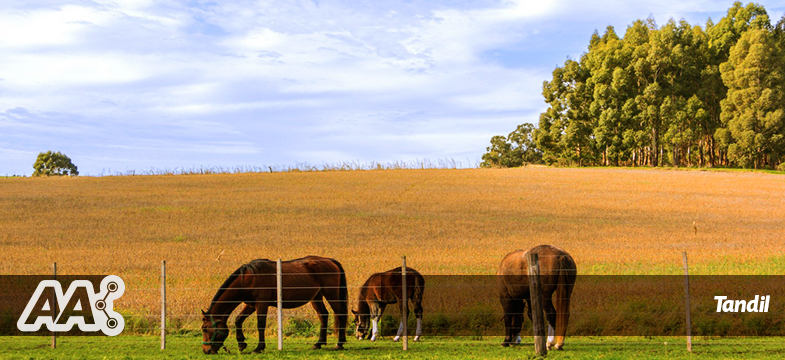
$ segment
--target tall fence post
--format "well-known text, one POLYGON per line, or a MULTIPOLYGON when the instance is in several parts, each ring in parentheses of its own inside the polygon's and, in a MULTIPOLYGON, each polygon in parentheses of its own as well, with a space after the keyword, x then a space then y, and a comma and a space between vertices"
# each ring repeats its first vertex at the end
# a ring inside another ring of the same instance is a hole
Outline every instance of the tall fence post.
POLYGON ((402 311, 401 316, 403 327, 403 349, 404 351, 408 350, 408 300, 407 293, 406 270, 406 256, 403 256, 402 259, 402 300, 402 311))
MULTIPOLYGON (((52 318, 55 319, 57 318, 57 309, 58 309, 56 292, 52 291, 53 295, 52 308, 52 318)), ((54 349, 56 348, 57 340, 56 332, 52 332, 51 343, 51 348, 54 349)), ((57 264, 55 261, 53 264, 53 280, 58 280, 56 279, 57 273, 57 264)))
POLYGON ((685 297, 686 319, 686 326, 687 344, 687 348, 688 352, 692 352, 691 322, 690 309, 689 277, 688 268, 687 252, 683 251, 683 265, 685 280, 685 297))
POLYGON ((542 308, 542 297, 538 254, 530 252, 527 256, 530 297, 530 303, 533 327, 535 351, 538 356, 546 356, 547 352, 545 331, 544 320, 544 316, 542 308))
POLYGON ((161 343, 160 344, 161 350, 165 350, 166 346, 166 307, 167 309, 166 300, 166 262, 164 259, 161 264, 161 282, 160 286, 161 288, 161 316, 160 320, 161 326, 160 339, 161 343))
POLYGON ((283 331, 282 327, 283 323, 282 318, 282 265, 280 257, 277 261, 276 273, 277 289, 277 323, 278 345, 278 350, 283 350, 283 331))

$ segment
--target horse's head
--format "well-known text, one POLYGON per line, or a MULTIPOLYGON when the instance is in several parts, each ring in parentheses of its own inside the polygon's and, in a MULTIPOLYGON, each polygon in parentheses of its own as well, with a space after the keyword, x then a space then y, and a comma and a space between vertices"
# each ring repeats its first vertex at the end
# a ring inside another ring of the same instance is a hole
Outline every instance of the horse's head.
POLYGON ((223 316, 213 316, 212 314, 206 313, 203 309, 202 314, 203 318, 202 331, 203 334, 202 349, 205 354, 215 354, 220 350, 229 334, 229 329, 223 316))
POLYGON ((370 314, 362 314, 357 311, 351 310, 355 317, 354 322, 356 325, 355 334, 358 340, 362 340, 368 337, 369 333, 368 329, 370 317, 370 314))

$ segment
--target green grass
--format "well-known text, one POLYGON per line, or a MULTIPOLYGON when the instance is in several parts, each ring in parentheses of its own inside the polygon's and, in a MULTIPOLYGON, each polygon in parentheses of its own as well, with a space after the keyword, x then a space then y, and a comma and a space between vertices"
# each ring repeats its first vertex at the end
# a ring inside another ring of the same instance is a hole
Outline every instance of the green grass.
MULTIPOLYGON (((508 348, 499 347, 500 338, 486 338, 482 340, 470 340, 466 338, 426 338, 424 342, 411 343, 409 352, 401 351, 401 343, 395 343, 385 339, 374 343, 350 339, 345 351, 321 350, 309 350, 315 339, 287 338, 284 343, 285 351, 277 351, 275 338, 267 338, 268 350, 262 354, 252 355, 247 351, 238 355, 236 341, 228 341, 231 354, 221 351, 219 355, 207 356, 200 351, 200 338, 195 336, 170 336, 165 351, 159 349, 159 338, 154 336, 120 336, 115 338, 97 337, 80 337, 58 338, 58 349, 50 349, 50 337, 0 337, 1 359, 172 359, 217 358, 334 359, 536 359, 530 341, 524 345, 508 348)), ((785 345, 780 338, 750 338, 694 339, 692 355, 687 352, 685 338, 667 338, 614 337, 610 338, 568 338, 566 350, 549 352, 548 359, 725 359, 778 359, 785 356, 785 345)), ((331 336, 328 340, 330 346, 334 345, 335 338, 331 336)), ((251 340, 249 348, 254 346, 251 340)))
MULTIPOLYGON (((757 260, 739 261, 735 258, 730 256, 723 257, 721 261, 712 261, 696 264, 690 264, 688 272, 692 275, 772 275, 785 274, 785 256, 780 255, 762 256, 757 260)), ((594 263, 581 270, 583 275, 649 275, 653 274, 662 275, 682 275, 684 270, 680 263, 666 264, 654 264, 644 261, 633 261, 626 263, 594 263)))

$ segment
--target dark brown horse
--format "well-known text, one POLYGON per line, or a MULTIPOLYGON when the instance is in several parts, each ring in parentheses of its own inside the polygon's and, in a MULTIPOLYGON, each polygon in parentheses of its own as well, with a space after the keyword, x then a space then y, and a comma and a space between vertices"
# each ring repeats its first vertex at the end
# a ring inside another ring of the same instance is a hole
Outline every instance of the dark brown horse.
MULTIPOLYGON (((387 305, 398 303, 401 310, 401 322, 398 332, 392 341, 398 341, 403 331, 404 321, 408 321, 408 312, 403 315, 402 286, 402 268, 400 267, 381 273, 377 273, 370 276, 360 290, 358 301, 358 310, 351 310, 355 317, 357 339, 362 340, 368 336, 369 319, 372 321, 372 328, 371 341, 376 341, 378 334, 378 323, 387 305)), ((418 341, 422 333, 422 318, 423 314, 422 299, 425 285, 423 276, 414 269, 406 267, 406 281, 407 297, 412 303, 417 322, 417 326, 414 341, 418 341)))
MULTIPOLYGON (((276 306, 277 298, 276 261, 257 259, 240 267, 229 276, 219 288, 206 312, 202 310, 203 352, 211 354, 216 353, 222 346, 229 333, 227 322, 230 314, 241 303, 246 304, 236 319, 236 337, 241 351, 247 347, 242 330, 242 322, 255 311, 258 319, 259 343, 254 352, 258 353, 265 349, 264 335, 267 319, 268 308, 276 306)), ((332 259, 315 256, 282 262, 282 299, 283 308, 296 308, 310 302, 318 314, 321 321, 319 339, 313 348, 317 349, 326 344, 328 311, 322 299, 326 299, 335 314, 335 324, 337 328, 338 338, 336 349, 343 349, 343 345, 346 341, 345 332, 348 313, 348 299, 345 273, 340 263, 332 259)))
MULTIPOLYGON (((549 325, 548 336, 548 347, 562 350, 569 318, 570 297, 576 280, 577 272, 576 264, 570 255, 560 248, 549 245, 540 245, 526 252, 519 250, 506 255, 502 261, 497 274, 497 282, 501 304, 504 310, 505 338, 502 345, 507 347, 511 344, 520 343, 520 336, 523 320, 524 301, 530 304, 527 255, 531 253, 538 253, 543 304, 546 319, 549 325)), ((527 305, 528 315, 531 320, 531 307, 527 305)))

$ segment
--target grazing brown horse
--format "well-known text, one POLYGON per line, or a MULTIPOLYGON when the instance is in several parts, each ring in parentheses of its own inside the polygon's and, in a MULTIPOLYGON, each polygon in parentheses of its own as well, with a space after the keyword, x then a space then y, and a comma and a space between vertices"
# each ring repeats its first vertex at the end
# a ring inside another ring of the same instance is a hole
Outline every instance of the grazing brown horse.
MULTIPOLYGON (((497 282, 501 304, 504 310, 505 338, 502 345, 507 347, 511 344, 520 343, 520 335, 523 319, 524 302, 530 303, 527 256, 530 253, 538 253, 543 307, 549 327, 548 347, 562 350, 569 318, 570 297, 577 277, 577 270, 575 262, 569 254, 560 248, 549 245, 540 245, 526 252, 519 250, 506 255, 502 261, 497 273, 497 282)), ((528 306, 528 316, 531 320, 531 308, 528 306)))
MULTIPOLYGON (((264 337, 268 307, 277 305, 276 261, 257 259, 236 269, 223 283, 213 298, 207 311, 202 311, 203 351, 208 354, 213 354, 220 350, 229 334, 227 322, 232 311, 241 303, 246 304, 236 320, 236 335, 240 351, 246 348, 245 338, 242 332, 242 323, 253 311, 257 313, 259 337, 259 343, 254 352, 258 353, 265 349, 264 337)), ((310 256, 303 258, 282 262, 282 308, 296 308, 310 302, 318 314, 321 321, 319 339, 313 348, 317 349, 326 344, 328 313, 322 298, 326 299, 335 314, 335 324, 337 328, 338 338, 336 349, 343 349, 343 345, 346 341, 345 332, 348 313, 348 299, 345 273, 339 261, 317 256, 310 256)))
MULTIPOLYGON (((378 323, 387 305, 398 303, 401 310, 401 322, 398 332, 392 341, 398 341, 403 331, 404 321, 408 321, 408 312, 403 314, 403 305, 406 300, 402 301, 402 268, 400 267, 385 272, 373 274, 369 277, 361 288, 358 300, 358 310, 351 310, 355 317, 357 339, 362 340, 368 336, 368 322, 372 319, 372 328, 371 341, 376 341, 378 334, 378 323)), ((422 318, 423 314, 422 301, 424 289, 424 277, 414 269, 406 267, 406 280, 407 298, 412 301, 414 311, 417 321, 417 326, 414 341, 418 341, 422 333, 422 318)))

